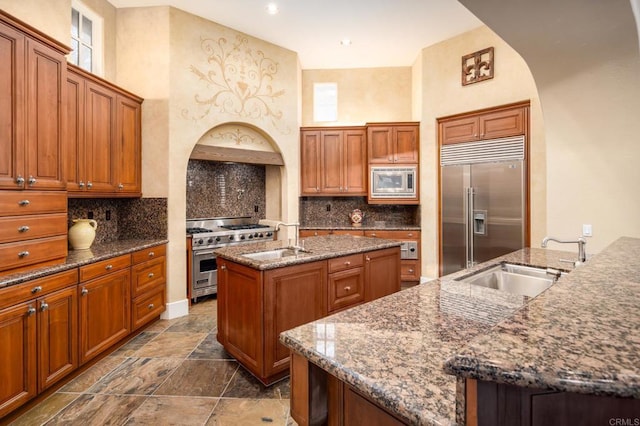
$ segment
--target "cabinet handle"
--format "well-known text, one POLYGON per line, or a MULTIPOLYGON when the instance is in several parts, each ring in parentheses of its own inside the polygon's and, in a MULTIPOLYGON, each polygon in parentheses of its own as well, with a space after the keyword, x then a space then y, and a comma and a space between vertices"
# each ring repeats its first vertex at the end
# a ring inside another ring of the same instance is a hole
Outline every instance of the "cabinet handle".
POLYGON ((24 258, 28 257, 30 253, 28 252, 30 251, 21 251, 23 252, 19 252, 18 255, 19 258, 24 258))
POLYGON ((23 199, 25 200, 20 200, 18 203, 19 206, 28 206, 30 203, 31 202, 27 199, 23 199))
POLYGON ((413 237, 413 233, 408 233, 409 238, 410 237, 413 237))
POLYGON ((121 190, 124 188, 124 185, 121 183, 118 184, 118 189, 121 190))
POLYGON ((29 306, 27 311, 27 315, 30 316, 34 315, 36 312, 36 310, 33 306, 29 306))
POLYGON ((84 188, 85 184, 83 181, 80 181, 78 184, 79 188, 84 188))
POLYGON ((415 271, 413 269, 409 269, 408 273, 409 272, 410 273, 414 273, 415 271))
POLYGON ((84 287, 83 287, 81 291, 81 295, 83 296, 87 295, 89 291, 84 287))
POLYGON ((373 237, 376 237, 377 234, 374 232, 375 233, 371 233, 372 238, 373 237))
POLYGON ((113 267, 113 265, 109 264, 105 266, 106 271, 107 270, 111 270, 113 267))
POLYGON ((153 303, 152 303, 148 305, 148 309, 150 309, 150 310, 154 308, 155 307, 153 303))
POLYGON ((90 189, 91 189, 93 185, 92 182, 88 181, 87 184, 87 188, 90 189))
POLYGON ((220 266, 220 269, 223 270, 227 269, 226 264, 225 266, 224 264, 220 266))
POLYGON ((365 257, 365 258, 367 262, 371 261, 371 258, 368 256, 365 257))
POLYGON ((28 182, 30 186, 36 185, 34 184, 37 182, 36 178, 32 177, 34 176, 29 176, 28 182))
POLYGON ((344 265, 348 266, 352 264, 351 263, 350 261, 346 261, 345 260, 344 265))
POLYGON ((349 292, 351 289, 351 287, 349 286, 345 286, 344 289, 345 292, 349 292))
POLYGON ((18 228, 18 232, 22 233, 26 232, 30 230, 30 227, 25 225, 26 226, 22 226, 18 228))
POLYGON ((46 302, 42 301, 41 303, 40 310, 42 312, 46 311, 49 307, 49 306, 46 302))
POLYGON ((156 254, 152 251, 148 253, 149 258, 150 257, 154 257, 155 255, 156 254))
POLYGON ((23 186, 25 181, 24 177, 23 177, 20 175, 18 175, 15 181, 18 186, 23 186))
POLYGON ((154 277, 154 273, 149 273, 148 276, 148 278, 153 278, 154 277))
POLYGON ((33 294, 35 294, 41 291, 42 291, 42 287, 41 286, 37 286, 35 287, 31 290, 32 295, 33 294))
POLYGON ((318 236, 318 232, 314 232, 314 236, 318 236))
POLYGON ((316 192, 320 192, 320 191, 319 187, 316 187, 316 192))

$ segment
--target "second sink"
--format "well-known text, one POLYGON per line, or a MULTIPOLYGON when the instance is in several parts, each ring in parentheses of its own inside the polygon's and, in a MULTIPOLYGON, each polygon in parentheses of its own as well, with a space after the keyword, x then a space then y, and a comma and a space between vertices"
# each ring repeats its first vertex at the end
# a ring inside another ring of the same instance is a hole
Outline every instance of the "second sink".
POLYGON ((502 263, 491 268, 462 277, 456 280, 468 283, 520 295, 531 297, 535 297, 553 284, 561 275, 560 271, 525 266, 506 263, 502 263))
POLYGON ((255 260, 263 261, 266 260, 271 260, 294 256, 296 256, 309 252, 301 250, 296 250, 292 248, 283 248, 281 249, 276 249, 267 251, 252 253, 242 254, 242 256, 255 260))

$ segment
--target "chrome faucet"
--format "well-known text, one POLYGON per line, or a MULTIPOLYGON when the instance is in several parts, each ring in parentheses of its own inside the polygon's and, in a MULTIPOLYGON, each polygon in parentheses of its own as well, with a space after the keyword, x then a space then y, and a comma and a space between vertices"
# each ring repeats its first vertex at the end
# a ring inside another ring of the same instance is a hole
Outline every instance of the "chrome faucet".
POLYGON ((275 231, 279 231, 281 226, 294 227, 295 227, 295 242, 293 247, 292 247, 296 252, 301 249, 303 248, 299 246, 299 223, 290 223, 278 222, 275 226, 275 231))
POLYGON ((578 260, 574 262, 574 266, 578 266, 586 261, 586 240, 582 237, 577 238, 577 240, 562 240, 555 238, 546 236, 542 241, 541 247, 546 248, 549 241, 554 241, 558 243, 578 243, 578 260))

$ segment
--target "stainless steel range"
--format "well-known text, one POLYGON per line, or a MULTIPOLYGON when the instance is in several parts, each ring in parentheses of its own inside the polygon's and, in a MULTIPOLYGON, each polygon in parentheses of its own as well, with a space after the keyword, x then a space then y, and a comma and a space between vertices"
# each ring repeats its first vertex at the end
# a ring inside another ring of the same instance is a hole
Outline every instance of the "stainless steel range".
POLYGON ((217 266, 216 257, 213 252, 217 248, 235 244, 244 244, 258 241, 271 240, 275 239, 275 231, 273 227, 253 223, 251 217, 237 217, 233 218, 211 218, 187 219, 187 235, 192 235, 192 268, 191 297, 193 302, 197 302, 198 297, 217 293, 217 266))

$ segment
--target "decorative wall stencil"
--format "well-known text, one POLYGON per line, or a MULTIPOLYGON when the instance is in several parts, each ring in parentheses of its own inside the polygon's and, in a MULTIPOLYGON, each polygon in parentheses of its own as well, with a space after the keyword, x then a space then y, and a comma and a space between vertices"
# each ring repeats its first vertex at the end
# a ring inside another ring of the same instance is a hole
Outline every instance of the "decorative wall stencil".
POLYGON ((253 135, 242 132, 240 128, 237 128, 233 130, 220 131, 209 135, 212 139, 222 141, 231 142, 236 145, 262 145, 264 141, 253 136, 253 135))
POLYGON ((494 75, 494 47, 491 47, 466 55, 462 57, 462 86, 490 79, 492 79, 494 75))
POLYGON ((207 64, 207 69, 200 69, 195 65, 190 65, 190 70, 206 86, 208 93, 199 93, 193 96, 198 106, 204 110, 201 114, 189 117, 191 115, 188 110, 183 110, 183 116, 197 120, 205 117, 214 111, 236 115, 245 119, 264 120, 269 122, 281 131, 283 114, 277 101, 285 94, 285 90, 274 88, 275 78, 278 71, 278 63, 272 59, 265 56, 264 51, 253 49, 248 38, 238 34, 233 42, 229 42, 226 38, 222 37, 216 39, 201 37, 201 50, 206 54, 207 64))

